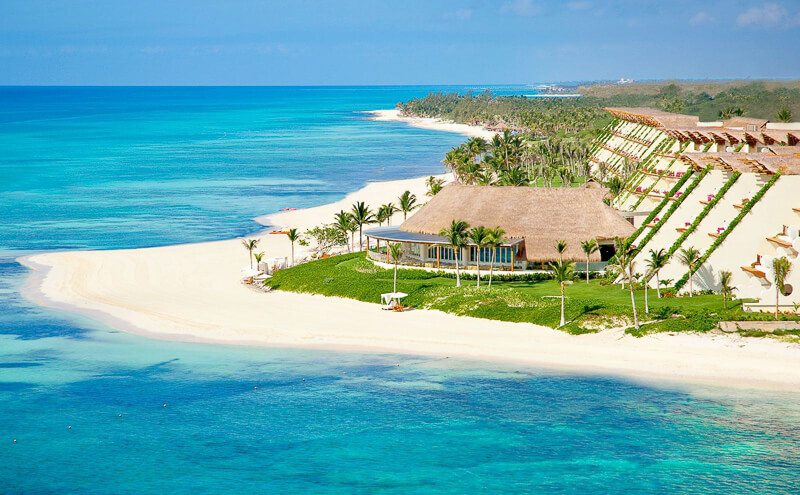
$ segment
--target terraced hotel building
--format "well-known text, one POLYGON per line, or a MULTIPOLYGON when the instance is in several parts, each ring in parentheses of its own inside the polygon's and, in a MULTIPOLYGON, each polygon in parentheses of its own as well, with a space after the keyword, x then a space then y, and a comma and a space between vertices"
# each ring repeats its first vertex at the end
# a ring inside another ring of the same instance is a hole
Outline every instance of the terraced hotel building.
POLYGON ((633 234, 637 266, 643 270, 650 251, 663 249, 671 255, 670 262, 658 275, 682 293, 688 290, 690 276, 695 290, 719 290, 721 271, 732 271, 737 297, 757 300, 745 306, 751 310, 773 309, 776 300, 775 279, 771 261, 785 255, 793 265, 779 303, 787 310, 800 301, 800 129, 800 123, 773 123, 760 119, 736 118, 722 122, 700 122, 697 116, 674 114, 648 108, 606 108, 615 118, 596 142, 591 159, 592 174, 602 181, 618 176, 623 188, 611 205, 630 218, 636 230, 633 234), (699 262, 691 271, 677 260, 679 251, 691 246, 700 252, 699 262))

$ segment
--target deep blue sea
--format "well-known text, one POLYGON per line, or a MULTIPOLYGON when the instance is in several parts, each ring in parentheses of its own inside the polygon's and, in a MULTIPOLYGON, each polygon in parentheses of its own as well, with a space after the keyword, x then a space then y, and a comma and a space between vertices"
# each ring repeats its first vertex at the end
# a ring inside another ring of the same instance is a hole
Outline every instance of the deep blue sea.
MULTIPOLYGON (((361 88, 0 88, 0 493, 194 494, 215 493, 364 493, 787 494, 800 492, 800 394, 699 389, 687 390, 608 377, 570 375, 489 364, 403 356, 238 347, 153 341, 119 332, 80 317, 38 307, 21 295, 28 273, 14 259, 28 252, 60 249, 137 247, 228 238, 259 230, 251 218, 286 207, 304 207, 334 200, 370 181, 440 173, 443 152, 465 139, 461 136, 366 120, 361 111, 391 107, 397 102, 435 90, 481 91, 466 87, 365 87, 361 88)), ((496 92, 526 94, 529 87, 500 87, 496 92)))

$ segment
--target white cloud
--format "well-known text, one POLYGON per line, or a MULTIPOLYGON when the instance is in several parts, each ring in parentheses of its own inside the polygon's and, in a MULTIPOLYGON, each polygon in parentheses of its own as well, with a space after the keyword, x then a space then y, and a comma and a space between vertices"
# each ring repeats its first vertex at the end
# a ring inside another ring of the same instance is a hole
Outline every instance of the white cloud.
POLYGON ((769 2, 759 6, 755 6, 741 13, 737 18, 737 24, 741 26, 778 26, 782 25, 795 26, 800 25, 800 13, 791 16, 783 6, 777 3, 769 2))
POLYGON ((504 3, 501 8, 501 13, 506 14, 512 14, 522 16, 534 16, 540 12, 538 5, 531 0, 512 0, 504 3))
POLYGON ((714 21, 714 19, 711 15, 704 11, 700 11, 696 13, 688 20, 691 25, 701 25, 710 23, 714 21))

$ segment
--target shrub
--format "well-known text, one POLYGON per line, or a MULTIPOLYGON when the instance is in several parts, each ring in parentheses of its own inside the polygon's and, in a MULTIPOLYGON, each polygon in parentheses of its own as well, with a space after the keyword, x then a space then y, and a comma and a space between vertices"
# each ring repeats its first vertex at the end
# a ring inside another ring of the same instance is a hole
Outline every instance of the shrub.
POLYGON ((693 270, 689 270, 675 285, 675 290, 678 291, 686 284, 691 276, 706 262, 716 249, 736 227, 741 221, 760 200, 775 183, 780 178, 781 174, 777 172, 753 197, 751 200, 746 203, 740 212, 730 223, 726 229, 714 241, 705 254, 700 257, 693 270))
POLYGON ((714 196, 714 197, 689 226, 676 240, 667 252, 668 256, 672 256, 680 247, 685 239, 694 232, 701 222, 708 214, 721 200, 727 192, 739 178, 742 174, 736 171, 733 175, 714 196))
MULTIPOLYGON (((708 168, 699 174, 687 188, 681 196, 673 200, 669 208, 659 222, 651 229, 643 240, 639 243, 634 251, 634 256, 640 252, 655 235, 666 222, 705 177, 708 172, 708 168)), ((674 187, 669 194, 665 201, 669 201, 669 197, 676 193, 677 189, 674 187)), ((684 178, 688 176, 690 174, 685 174, 684 178)), ((681 180, 676 185, 681 184, 681 180)))

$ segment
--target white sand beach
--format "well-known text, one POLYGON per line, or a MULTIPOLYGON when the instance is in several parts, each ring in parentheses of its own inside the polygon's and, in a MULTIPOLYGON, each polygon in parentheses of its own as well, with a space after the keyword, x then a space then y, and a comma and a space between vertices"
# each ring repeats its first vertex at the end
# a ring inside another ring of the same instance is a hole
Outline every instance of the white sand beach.
POLYGON ((400 115, 400 111, 396 109, 390 110, 376 110, 367 113, 372 115, 371 119, 378 121, 393 121, 404 122, 414 127, 462 134, 466 136, 475 137, 481 137, 488 140, 492 139, 496 133, 481 126, 462 124, 435 118, 408 117, 400 115))
MULTIPOLYGON (((722 335, 660 334, 637 339, 614 330, 578 337, 540 326, 477 319, 424 310, 399 313, 382 311, 377 304, 320 296, 280 292, 262 293, 240 283, 240 269, 248 263, 248 255, 237 239, 223 241, 143 249, 104 251, 80 251, 40 254, 19 260, 35 271, 27 294, 42 304, 87 314, 119 329, 156 338, 247 345, 309 347, 444 356, 517 363, 572 372, 597 373, 673 382, 774 389, 796 389, 800 384, 800 347, 772 340, 722 335)), ((337 210, 346 209, 357 199, 373 204, 389 201, 407 189, 424 198, 424 178, 370 184, 337 203, 260 218, 275 228, 294 227, 302 229, 327 221, 337 210)), ((267 256, 288 256, 290 244, 284 235, 259 235, 267 256)))

